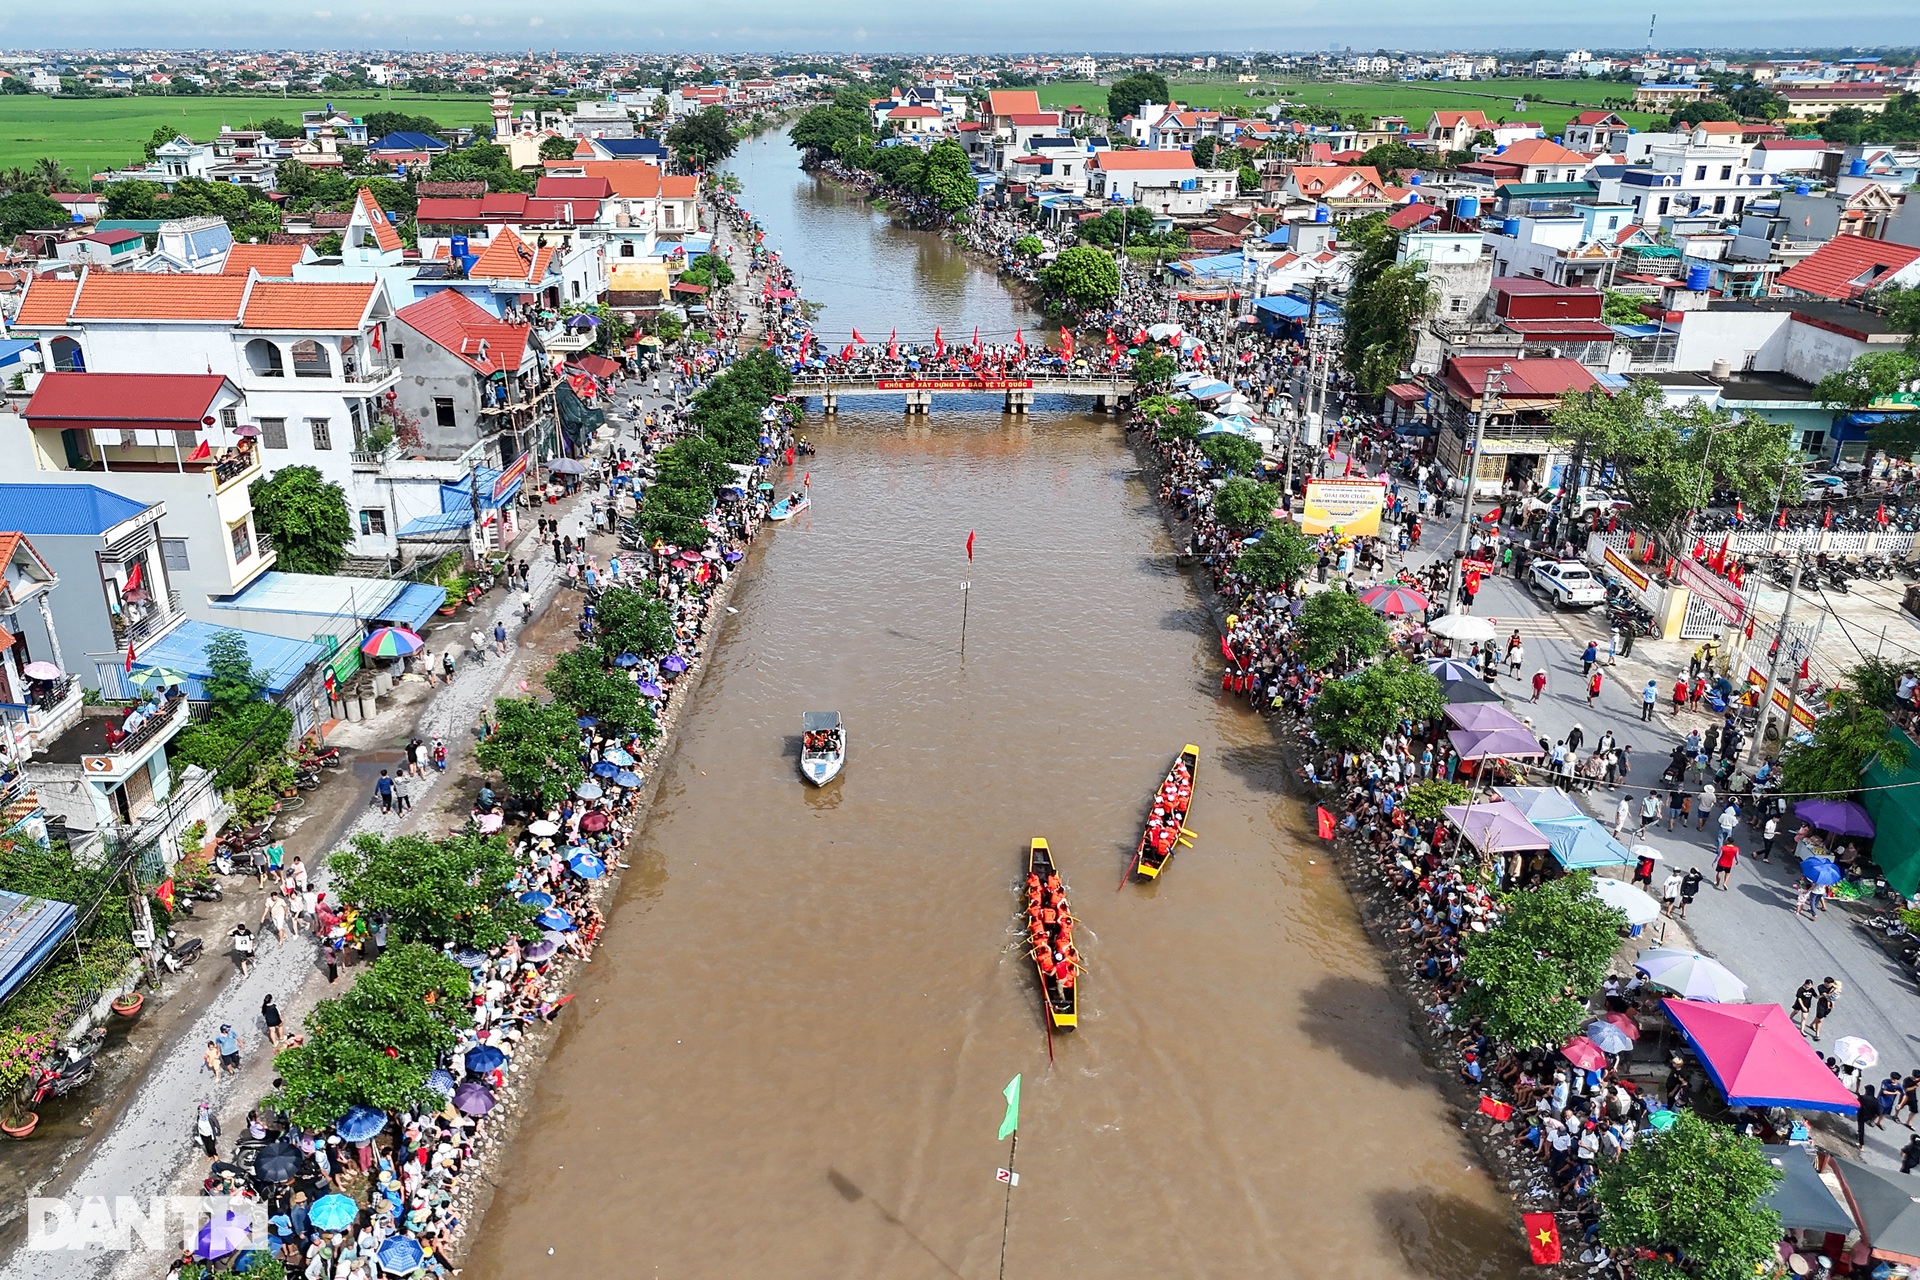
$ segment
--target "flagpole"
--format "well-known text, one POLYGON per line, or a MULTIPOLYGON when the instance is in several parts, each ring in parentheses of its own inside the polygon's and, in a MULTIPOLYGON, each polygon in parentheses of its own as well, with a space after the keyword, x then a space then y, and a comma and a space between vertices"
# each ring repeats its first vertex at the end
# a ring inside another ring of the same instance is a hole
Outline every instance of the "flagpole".
POLYGON ((966 547, 967 565, 963 582, 963 622, 960 640, 960 656, 964 663, 964 650, 970 601, 970 580, 974 535, 970 530, 966 547))
POLYGON ((1016 1128, 1011 1141, 1007 1166, 1008 1172, 1007 1186, 1003 1216, 1003 1235, 999 1274, 1001 1280, 1005 1280, 1006 1270, 1005 1265, 1010 1226, 1011 1193, 1014 1183, 1015 1155, 1017 1148, 1018 1132, 1016 1128))

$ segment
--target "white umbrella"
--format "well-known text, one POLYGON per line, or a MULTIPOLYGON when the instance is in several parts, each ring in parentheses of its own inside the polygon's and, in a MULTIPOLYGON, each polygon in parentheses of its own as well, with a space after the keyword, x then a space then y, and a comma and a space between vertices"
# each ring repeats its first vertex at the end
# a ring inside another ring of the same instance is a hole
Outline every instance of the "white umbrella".
POLYGON ((1858 1037, 1842 1037, 1834 1045, 1834 1055, 1839 1064, 1861 1068, 1869 1068, 1875 1066, 1879 1060, 1878 1051, 1867 1041, 1858 1037))
POLYGON ((1630 853, 1637 858, 1643 858, 1655 861, 1663 860, 1663 855, 1660 850, 1650 845, 1644 844, 1636 844, 1630 847, 1630 853))
POLYGON ((1484 618, 1464 613, 1447 614, 1429 624, 1428 629, 1432 633, 1457 642, 1466 643, 1492 641, 1497 634, 1491 622, 1484 618))
POLYGON ((1180 336, 1183 332, 1181 326, 1177 324, 1163 322, 1152 325, 1147 328, 1147 333, 1149 338, 1156 341, 1161 341, 1180 336))
POLYGON ((549 820, 542 819, 529 824, 528 831, 535 836, 544 838, 553 836, 558 832, 559 828, 557 824, 549 820))
POLYGON ((1652 984, 1675 993, 1685 998, 1720 1003, 1744 1002, 1747 984, 1717 962, 1693 952, 1669 948, 1655 948, 1642 953, 1636 964, 1652 984))
POLYGON ((1587 1038, 1605 1053, 1614 1054, 1628 1052, 1632 1047, 1634 1042, 1622 1029, 1612 1023, 1601 1020, 1590 1023, 1586 1029, 1587 1038))
POLYGON ((1644 925, 1658 919, 1661 914, 1661 906, 1654 898, 1629 883, 1608 877, 1596 877, 1592 882, 1594 893, 1606 905, 1623 913, 1629 925, 1644 925))

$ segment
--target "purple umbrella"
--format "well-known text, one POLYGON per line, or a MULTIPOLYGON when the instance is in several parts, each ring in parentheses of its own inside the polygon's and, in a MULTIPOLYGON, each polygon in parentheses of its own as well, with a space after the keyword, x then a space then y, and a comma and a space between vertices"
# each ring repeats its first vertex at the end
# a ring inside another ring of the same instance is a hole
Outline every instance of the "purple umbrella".
POLYGON ((636 683, 637 690, 645 697, 651 699, 656 699, 662 697, 663 691, 659 685, 652 681, 643 680, 636 683))
POLYGON ((212 1217, 198 1230, 193 1251, 194 1257, 206 1262, 236 1253, 251 1244, 251 1220, 228 1209, 220 1216, 212 1217))
POLYGON ((1528 732, 1525 725, 1502 705, 1489 701, 1446 706, 1445 713, 1448 719, 1461 730, 1482 731, 1496 729, 1517 730, 1524 733, 1528 732))
POLYGON ((461 1113, 471 1116, 484 1116, 494 1107, 495 1101, 492 1091, 478 1081, 469 1080, 456 1087, 452 1099, 453 1104, 461 1113))
POLYGON ((1495 756, 1536 757, 1544 754, 1537 739, 1526 729, 1496 728, 1480 730, 1457 729, 1449 731, 1449 737, 1462 760, 1473 760, 1495 756))
POLYGON ((1488 853, 1550 848, 1550 843, 1516 806, 1504 800, 1495 800, 1484 804, 1444 806, 1443 813, 1476 848, 1488 853))
POLYGON ((672 654, 665 658, 662 664, 663 669, 676 673, 684 672, 687 668, 687 660, 679 654, 672 654))
POLYGON ((523 954, 527 960, 538 963, 549 959, 557 949, 556 945, 550 941, 543 940, 533 944, 527 948, 523 954))
POLYGON ((1870 838, 1875 835, 1876 829, 1874 822, 1862 806, 1856 802, 1841 800, 1809 800, 1795 802, 1795 813, 1814 828, 1833 834, 1870 838))

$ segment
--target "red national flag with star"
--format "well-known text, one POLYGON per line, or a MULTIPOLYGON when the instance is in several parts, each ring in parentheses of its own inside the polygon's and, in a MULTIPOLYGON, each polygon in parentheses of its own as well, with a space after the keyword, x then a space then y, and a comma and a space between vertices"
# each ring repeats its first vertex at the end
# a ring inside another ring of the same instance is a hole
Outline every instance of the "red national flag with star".
POLYGON ((124 671, 129 674, 133 669, 136 659, 135 645, 129 639, 124 664, 124 671))
POLYGON ((1527 1213, 1522 1215, 1532 1262, 1537 1265, 1555 1265, 1561 1261, 1561 1244, 1555 1215, 1551 1213, 1527 1213))
POLYGON ((1017 327, 1015 335, 1015 344, 1022 353, 1024 353, 1026 345, 1024 341, 1023 330, 1017 327))
POLYGON ((1075 345, 1073 333, 1069 328, 1063 327, 1061 331, 1061 353, 1064 360, 1070 361, 1074 358, 1075 350, 1075 345))
POLYGON ((856 327, 851 329, 851 340, 852 344, 864 344, 865 340, 856 327))
POLYGON ((890 332, 887 355, 888 361, 896 360, 898 356, 897 327, 890 332))
POLYGON ((1880 525, 1885 526, 1888 522, 1887 516, 1885 510, 1884 503, 1880 503, 1876 513, 1876 520, 1880 525))
POLYGON ((980 349, 981 345, 979 330, 977 324, 973 332, 972 345, 976 352, 980 349))
POLYGON ((1830 506, 1824 511, 1822 529, 1830 529, 1832 518, 1832 510, 1830 506))
POLYGON ((1514 1110, 1513 1105, 1483 1094, 1479 1100, 1478 1111, 1490 1117, 1497 1122, 1505 1122, 1512 1118, 1514 1110))
POLYGON ((1777 528, 1784 530, 1786 527, 1786 514, 1783 509, 1779 514, 1777 520, 1777 528))
POLYGON ((1316 820, 1318 837, 1324 840, 1332 840, 1335 836, 1335 821, 1333 815, 1323 806, 1316 806, 1316 820))
POLYGON ((174 912, 176 897, 174 880, 170 877, 158 885, 155 890, 155 897, 170 915, 174 912))

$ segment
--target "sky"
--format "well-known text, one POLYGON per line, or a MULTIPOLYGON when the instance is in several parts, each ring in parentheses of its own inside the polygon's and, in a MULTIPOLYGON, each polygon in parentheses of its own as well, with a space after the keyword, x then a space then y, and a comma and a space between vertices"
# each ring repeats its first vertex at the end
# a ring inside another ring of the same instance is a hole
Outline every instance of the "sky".
MULTIPOLYGON (((0 4, 0 48, 95 47, 108 38, 118 47, 457 50, 549 48, 578 51, 1122 52, 1363 49, 1644 48, 1646 14, 1584 0, 1535 0, 1525 5, 1437 5, 1428 0, 1303 0, 1248 6, 1250 13, 1209 6, 1203 24, 1184 30, 1178 15, 1192 10, 1160 0, 976 0, 964 5, 901 4, 896 0, 712 0, 639 6, 631 0, 573 0, 559 7, 493 0, 436 0, 431 5, 369 4, 363 0, 108 0, 104 5, 0 4)), ((1910 0, 1843 0, 1833 9, 1780 0, 1698 0, 1661 18, 1656 48, 1920 43, 1920 5, 1910 0)))

